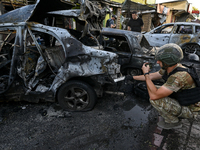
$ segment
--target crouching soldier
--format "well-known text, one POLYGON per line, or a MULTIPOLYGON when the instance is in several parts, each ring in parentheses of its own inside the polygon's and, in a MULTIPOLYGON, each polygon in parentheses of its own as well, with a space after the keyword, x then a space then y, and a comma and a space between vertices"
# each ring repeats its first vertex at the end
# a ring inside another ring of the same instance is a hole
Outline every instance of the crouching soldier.
POLYGON ((181 128, 182 126, 180 118, 194 118, 194 116, 200 109, 200 82, 197 74, 195 68, 189 66, 185 66, 179 63, 183 57, 183 53, 181 48, 178 45, 170 43, 160 47, 155 56, 156 61, 157 59, 157 64, 159 64, 161 68, 158 72, 149 73, 150 69, 146 62, 142 67, 143 75, 136 76, 126 77, 132 80, 137 80, 146 81, 148 92, 150 98, 150 102, 152 105, 159 113, 164 119, 161 120, 156 124, 160 127, 164 129, 181 128), (157 88, 152 81, 153 80, 161 79, 162 77, 165 82, 161 87, 157 88))

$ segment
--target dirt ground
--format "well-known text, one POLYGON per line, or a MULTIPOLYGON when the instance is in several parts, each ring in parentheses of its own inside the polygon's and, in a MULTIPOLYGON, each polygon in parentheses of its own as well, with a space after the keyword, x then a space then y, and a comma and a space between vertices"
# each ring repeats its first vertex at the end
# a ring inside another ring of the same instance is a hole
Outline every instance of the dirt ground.
POLYGON ((104 95, 104 97, 98 99, 98 103, 92 111, 84 112, 68 112, 61 109, 57 103, 43 103, 35 104, 23 102, 0 103, 0 117, 1 115, 0 124, 0 149, 5 150, 35 150, 33 149, 42 150, 52 149, 67 150, 141 150, 146 150, 156 148, 153 143, 153 135, 157 127, 158 115, 154 108, 150 104, 147 100, 142 99, 134 95, 132 91, 132 85, 121 86, 121 90, 125 92, 125 96, 108 95, 104 95))

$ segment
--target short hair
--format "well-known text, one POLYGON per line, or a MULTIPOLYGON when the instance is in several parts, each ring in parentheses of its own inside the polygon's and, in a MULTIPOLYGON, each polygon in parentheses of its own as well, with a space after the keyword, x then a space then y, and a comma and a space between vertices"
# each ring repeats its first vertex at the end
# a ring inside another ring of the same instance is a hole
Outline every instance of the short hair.
POLYGON ((117 16, 116 15, 112 15, 112 17, 115 17, 113 18, 117 19, 117 16))
POLYGON ((133 11, 132 14, 137 14, 137 11, 133 11))

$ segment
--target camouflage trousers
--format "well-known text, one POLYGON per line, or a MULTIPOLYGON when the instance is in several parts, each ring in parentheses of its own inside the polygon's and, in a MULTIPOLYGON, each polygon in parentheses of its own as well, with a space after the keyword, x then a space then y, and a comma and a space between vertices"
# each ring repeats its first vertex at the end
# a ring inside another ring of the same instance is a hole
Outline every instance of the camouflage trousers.
POLYGON ((180 120, 179 119, 178 117, 185 118, 193 118, 194 116, 192 112, 191 111, 188 106, 181 106, 178 102, 178 101, 169 97, 165 97, 157 100, 150 100, 150 102, 152 105, 159 113, 165 120, 166 123, 176 123, 180 120))

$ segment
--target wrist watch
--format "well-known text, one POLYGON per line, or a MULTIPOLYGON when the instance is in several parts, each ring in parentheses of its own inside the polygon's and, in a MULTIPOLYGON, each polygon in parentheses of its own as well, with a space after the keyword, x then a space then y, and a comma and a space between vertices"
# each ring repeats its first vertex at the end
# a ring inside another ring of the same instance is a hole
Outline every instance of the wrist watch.
POLYGON ((144 72, 144 76, 148 74, 149 76, 149 72, 145 73, 144 72))

